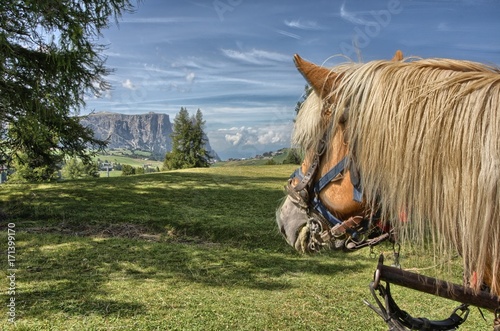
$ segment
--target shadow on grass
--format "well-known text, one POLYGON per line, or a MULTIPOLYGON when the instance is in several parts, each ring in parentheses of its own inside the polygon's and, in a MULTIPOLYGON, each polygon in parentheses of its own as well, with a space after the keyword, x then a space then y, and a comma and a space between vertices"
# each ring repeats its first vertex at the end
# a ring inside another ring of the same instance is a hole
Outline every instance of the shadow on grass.
POLYGON ((275 210, 284 196, 282 187, 286 181, 286 174, 282 177, 278 177, 273 174, 258 176, 241 176, 232 174, 176 172, 127 177, 105 178, 94 180, 81 180, 42 185, 24 186, 12 191, 3 209, 18 228, 38 233, 59 233, 79 235, 99 235, 113 225, 132 224, 137 227, 141 227, 149 234, 185 241, 202 241, 228 244, 246 248, 273 247, 280 249, 282 242, 275 224, 275 210))
POLYGON ((321 275, 336 277, 360 271, 369 263, 361 257, 342 254, 319 257, 311 257, 299 256, 294 253, 275 253, 264 250, 248 250, 213 244, 193 244, 163 243, 126 239, 96 239, 44 234, 22 234, 20 243, 26 237, 26 245, 19 249, 19 268, 18 277, 21 289, 17 297, 19 310, 23 317, 33 317, 40 318, 57 312, 72 315, 85 315, 120 316, 135 315, 147 311, 144 302, 147 298, 136 298, 134 286, 152 282, 153 291, 155 284, 171 284, 172 289, 178 284, 189 286, 196 284, 206 287, 241 288, 268 291, 284 291, 299 286, 293 278, 315 277, 321 275), (121 284, 118 286, 129 286, 130 298, 125 301, 110 294, 110 284, 121 284))
POLYGON ((275 210, 283 196, 283 188, 287 174, 281 177, 271 173, 248 176, 220 173, 228 170, 218 170, 212 173, 177 172, 118 178, 108 178, 29 186, 7 186, 9 199, 4 199, 4 208, 19 233, 19 283, 21 287, 18 297, 20 310, 24 315, 39 318, 59 312, 75 315, 127 316, 145 312, 147 308, 134 297, 134 285, 155 281, 170 283, 195 284, 210 287, 233 287, 269 291, 280 291, 298 286, 296 279, 308 275, 342 276, 362 270, 367 262, 357 255, 331 254, 321 257, 299 257, 282 239, 274 222, 275 210), (131 288, 122 291, 132 293, 127 300, 115 298, 111 293, 110 284, 130 284, 131 288), (111 229, 128 228, 133 230, 126 235, 116 235, 111 229), (156 241, 139 240, 142 235, 154 236, 156 241), (123 238, 101 238, 115 236, 123 238))

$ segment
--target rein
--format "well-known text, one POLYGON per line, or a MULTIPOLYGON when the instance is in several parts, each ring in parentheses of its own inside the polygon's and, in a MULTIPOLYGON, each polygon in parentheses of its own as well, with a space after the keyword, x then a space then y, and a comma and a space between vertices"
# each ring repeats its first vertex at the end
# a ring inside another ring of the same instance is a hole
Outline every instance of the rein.
MULTIPOLYGON (((315 183, 313 181, 317 173, 323 155, 326 149, 326 133, 319 143, 310 165, 304 175, 300 167, 291 175, 285 189, 296 206, 306 211, 308 218, 307 225, 300 232, 299 239, 308 242, 304 250, 311 251, 318 251, 321 247, 333 244, 333 248, 346 248, 350 250, 358 249, 367 246, 372 246, 390 237, 389 233, 382 231, 378 217, 374 214, 354 216, 344 221, 331 213, 318 196, 326 186, 337 179, 342 179, 346 169, 347 157, 342 159, 315 183), (296 186, 291 185, 295 177, 300 180, 296 186)), ((356 183, 353 183, 353 194, 355 201, 362 202, 362 194, 358 179, 356 175, 356 183)))

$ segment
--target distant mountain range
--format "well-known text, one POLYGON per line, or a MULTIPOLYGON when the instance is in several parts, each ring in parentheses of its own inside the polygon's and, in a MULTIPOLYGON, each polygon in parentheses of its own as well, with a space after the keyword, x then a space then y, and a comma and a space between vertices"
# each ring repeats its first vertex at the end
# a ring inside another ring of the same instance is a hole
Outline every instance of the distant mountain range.
MULTIPOLYGON (((133 150, 138 150, 149 151, 157 158, 162 159, 172 148, 171 136, 172 132, 172 125, 170 121, 169 115, 150 112, 146 114, 131 115, 107 112, 97 112, 81 118, 81 124, 86 127, 90 127, 94 132, 96 138, 109 141, 108 148, 112 149, 117 148, 123 148, 133 150)), ((215 160, 220 161, 219 157, 209 144, 208 137, 206 137, 206 148, 215 160)))

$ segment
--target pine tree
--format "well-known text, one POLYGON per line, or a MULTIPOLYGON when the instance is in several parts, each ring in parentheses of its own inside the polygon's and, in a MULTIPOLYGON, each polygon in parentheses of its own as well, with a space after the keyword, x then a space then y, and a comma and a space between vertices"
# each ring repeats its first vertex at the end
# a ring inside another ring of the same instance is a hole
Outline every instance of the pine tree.
POLYGON ((110 20, 116 20, 122 13, 133 9, 131 0, 80 0, 76 1, 12 0, 2 0, 2 9, 0 13, 0 89, 2 94, 0 102, 0 164, 11 162, 23 166, 49 169, 42 172, 42 179, 48 179, 65 156, 77 156, 85 162, 90 164, 91 158, 87 152, 88 148, 99 149, 105 147, 105 142, 95 139, 92 131, 82 126, 77 115, 85 104, 84 100, 87 95, 99 95, 110 86, 103 78, 110 72, 105 66, 105 57, 101 54, 105 46, 95 43, 102 31, 110 25, 110 20))
POLYGON ((172 144, 172 151, 168 152, 165 159, 164 164, 164 168, 168 170, 175 169, 185 168, 190 167, 189 161, 185 154, 189 151, 189 137, 190 125, 189 114, 186 108, 182 107, 179 112, 174 119, 173 128, 173 133, 171 134, 172 144))
POLYGON ((211 158, 206 148, 207 140, 205 134, 203 130, 205 124, 202 113, 200 109, 198 109, 194 119, 194 126, 192 142, 193 151, 194 155, 195 167, 209 167, 211 158))
POLYGON ((203 129, 205 122, 202 117, 202 113, 199 109, 194 117, 190 117, 186 108, 182 107, 174 119, 172 138, 172 150, 166 154, 163 168, 167 170, 198 167, 208 167, 210 163, 210 157, 205 147, 206 141, 205 135, 203 129))

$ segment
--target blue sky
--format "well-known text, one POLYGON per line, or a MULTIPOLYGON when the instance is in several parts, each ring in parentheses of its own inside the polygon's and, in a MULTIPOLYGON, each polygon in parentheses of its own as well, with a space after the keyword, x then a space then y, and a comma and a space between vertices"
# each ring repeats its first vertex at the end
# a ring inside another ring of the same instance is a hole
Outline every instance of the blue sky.
POLYGON ((107 66, 115 71, 107 78, 113 88, 100 98, 88 98, 85 114, 93 110, 132 114, 153 112, 170 114, 172 122, 180 107, 186 107, 192 115, 200 108, 206 121, 205 130, 215 151, 224 159, 231 157, 247 157, 289 146, 296 102, 301 99, 305 82, 293 65, 293 54, 297 53, 315 63, 330 66, 343 62, 342 54, 354 60, 368 61, 373 59, 390 58, 398 48, 407 56, 459 58, 500 65, 500 0, 433 1, 419 0, 324 1, 246 0, 143 0, 134 14, 126 14, 114 25, 105 31, 101 42, 107 44, 107 66))

